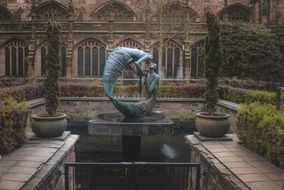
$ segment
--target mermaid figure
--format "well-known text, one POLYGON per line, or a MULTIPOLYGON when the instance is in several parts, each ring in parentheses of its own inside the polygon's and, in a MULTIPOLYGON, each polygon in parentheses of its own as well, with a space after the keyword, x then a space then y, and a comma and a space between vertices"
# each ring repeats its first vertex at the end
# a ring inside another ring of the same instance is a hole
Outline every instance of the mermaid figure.
POLYGON ((150 64, 152 60, 152 56, 144 51, 137 49, 122 47, 120 47, 115 49, 109 56, 106 62, 104 70, 103 78, 104 88, 105 94, 109 97, 113 104, 124 116, 129 117, 134 117, 138 118, 150 113, 152 110, 154 102, 156 99, 156 97, 147 97, 147 99, 139 102, 126 102, 118 100, 113 97, 113 89, 119 76, 121 75, 123 69, 131 69, 131 65, 134 64, 136 68, 136 73, 140 78, 139 85, 141 89, 143 79, 149 74, 143 71, 142 71, 141 67, 142 63, 150 64))

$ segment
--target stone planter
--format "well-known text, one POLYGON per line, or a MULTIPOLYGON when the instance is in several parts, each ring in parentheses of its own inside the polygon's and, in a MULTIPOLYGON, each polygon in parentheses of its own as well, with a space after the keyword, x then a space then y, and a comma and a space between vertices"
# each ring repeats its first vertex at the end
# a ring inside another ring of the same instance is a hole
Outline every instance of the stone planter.
POLYGON ((196 127, 198 131, 202 136, 209 137, 223 137, 228 131, 230 127, 230 123, 228 119, 229 117, 229 115, 225 113, 214 113, 214 115, 209 115, 208 112, 200 112, 196 114, 196 127))
POLYGON ((54 116, 52 117, 46 114, 33 114, 31 117, 31 126, 32 130, 38 137, 47 138, 58 137, 62 135, 65 130, 66 130, 67 126, 66 114, 59 114, 56 116, 54 116))

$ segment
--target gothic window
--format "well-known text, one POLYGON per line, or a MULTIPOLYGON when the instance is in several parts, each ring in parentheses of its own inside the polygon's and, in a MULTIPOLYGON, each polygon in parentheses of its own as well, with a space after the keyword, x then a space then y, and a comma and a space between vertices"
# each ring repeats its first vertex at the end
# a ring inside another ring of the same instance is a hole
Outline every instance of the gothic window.
POLYGON ((238 4, 234 4, 232 5, 227 7, 225 11, 223 11, 224 14, 226 12, 228 15, 228 20, 231 21, 236 21, 249 22, 250 14, 249 9, 246 7, 242 5, 238 4))
POLYGON ((203 40, 194 45, 191 51, 191 77, 196 78, 205 76, 204 75, 204 45, 205 45, 203 40))
POLYGON ((41 75, 44 76, 46 75, 46 65, 45 67, 46 63, 47 56, 46 53, 47 55, 46 49, 47 48, 43 47, 41 49, 41 75))
POLYGON ((135 19, 135 15, 133 11, 125 5, 121 4, 123 3, 115 2, 109 2, 98 9, 92 13, 92 16, 98 21, 107 21, 111 20, 116 21, 134 21, 135 19))
MULTIPOLYGON (((172 41, 167 41, 164 45, 162 52, 162 71, 166 78, 182 78, 182 71, 181 64, 182 50, 180 46, 176 43, 172 41)), ((157 44, 153 49, 152 53, 154 62, 158 63, 159 61, 159 44, 157 44)))
MULTIPOLYGON (((116 46, 121 47, 126 47, 133 48, 142 49, 142 45, 138 42, 132 39, 129 38, 121 42, 116 46)), ((130 70, 124 70, 122 73, 122 77, 125 78, 132 79, 130 78, 134 79, 132 78, 137 78, 137 77, 136 73, 130 70)), ((142 69, 146 70, 144 63, 142 66, 142 69)), ((135 66, 133 64, 132 69, 132 70, 136 70, 135 66)))
POLYGON ((91 77, 89 76, 101 77, 103 74, 104 67, 106 59, 106 50, 105 45, 98 41, 94 39, 90 39, 82 42, 80 44, 78 48, 78 76, 83 77, 91 77))
POLYGON ((153 50, 153 62, 157 64, 158 64, 159 50, 156 46, 153 50))
POLYGON ((36 11, 36 20, 39 21, 47 21, 50 19, 52 19, 56 21, 66 21, 68 16, 68 12, 66 7, 63 5, 55 1, 50 1, 40 4, 36 11))
POLYGON ((6 76, 25 76, 27 72, 26 58, 28 54, 28 46, 25 42, 16 40, 17 41, 13 41, 7 44, 5 48, 5 72, 6 76))
POLYGON ((118 47, 127 47, 141 49, 142 47, 142 45, 134 40, 130 39, 127 39, 125 40, 118 45, 118 47))
POLYGON ((10 11, 6 8, 0 5, 0 21, 3 20, 9 20, 11 16, 11 15, 10 11))
POLYGON ((62 76, 66 76, 67 72, 67 49, 64 47, 62 47, 61 52, 61 65, 62 63, 61 74, 62 76))
POLYGON ((268 16, 269 14, 269 0, 261 0, 261 15, 264 16, 268 16))
MULTIPOLYGON (((42 47, 41 50, 41 74, 42 76, 46 75, 46 67, 47 55, 47 51, 46 47, 42 47)), ((62 47, 61 52, 61 76, 66 76, 67 63, 66 54, 66 48, 64 47, 62 47)))
POLYGON ((180 3, 173 3, 175 4, 166 5, 163 10, 163 17, 170 20, 171 21, 183 21, 181 20, 186 19, 187 15, 190 18, 196 18, 198 16, 197 12, 193 10, 193 9, 189 7, 184 4, 180 3))

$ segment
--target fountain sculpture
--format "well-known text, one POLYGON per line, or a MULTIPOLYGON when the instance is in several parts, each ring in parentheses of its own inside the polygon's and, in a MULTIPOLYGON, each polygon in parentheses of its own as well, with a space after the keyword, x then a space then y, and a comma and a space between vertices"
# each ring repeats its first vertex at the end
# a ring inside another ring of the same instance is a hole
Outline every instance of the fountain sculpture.
MULTIPOLYGON (((115 49, 109 56, 104 69, 103 80, 105 93, 115 107, 120 112, 108 112, 104 110, 88 123, 88 131, 89 135, 123 136, 121 137, 127 139, 128 136, 136 136, 139 141, 141 136, 168 136, 172 134, 172 128, 173 122, 165 117, 165 115, 160 111, 154 111, 154 104, 157 99, 157 95, 159 87, 159 75, 154 71, 157 69, 157 65, 152 62, 152 56, 142 50, 122 47, 115 49), (139 76, 139 90, 140 94, 143 88, 146 93, 146 97, 139 101, 124 101, 115 97, 113 93, 113 90, 116 84, 118 78, 121 74, 123 69, 132 70, 139 76), (142 70, 140 66, 144 63, 150 67, 148 72, 142 70), (136 69, 131 69, 134 64, 136 69)), ((140 151, 140 143, 139 142, 136 147, 140 151)))

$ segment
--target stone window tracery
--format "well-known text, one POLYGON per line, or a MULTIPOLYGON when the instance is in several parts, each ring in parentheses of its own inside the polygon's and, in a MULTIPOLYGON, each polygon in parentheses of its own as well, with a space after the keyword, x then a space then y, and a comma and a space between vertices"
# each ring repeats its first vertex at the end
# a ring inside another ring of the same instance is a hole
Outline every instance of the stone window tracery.
POLYGON ((101 77, 103 74, 104 67, 106 58, 106 46, 97 40, 93 39, 89 39, 80 43, 79 47, 78 48, 78 76, 85 77, 95 76, 96 77, 101 77))
MULTIPOLYGON (((125 40, 120 43, 119 44, 117 47, 126 47, 133 48, 142 49, 142 45, 138 42, 132 39, 129 38, 125 40)), ((135 72, 134 72, 130 70, 123 70, 122 75, 123 78, 134 79, 134 78, 138 78, 135 72)), ((142 68, 144 71, 146 68, 146 67, 143 63, 142 68)), ((132 66, 132 70, 136 70, 135 66, 133 64, 132 66)))
POLYGON ((66 21, 68 17, 68 13, 67 9, 62 5, 61 7, 59 3, 49 2, 41 6, 36 10, 36 20, 39 21, 47 21, 52 18, 53 20, 58 21, 66 21))
POLYGON ((135 16, 132 11, 126 8, 126 6, 124 6, 121 4, 117 2, 112 2, 114 3, 109 3, 104 6, 94 13, 93 14, 92 16, 97 20, 95 21, 111 21, 109 20, 118 21, 122 21, 120 22, 127 21, 133 21, 135 20, 135 16))
POLYGON ((226 11, 228 14, 228 21, 236 21, 249 22, 250 14, 249 9, 244 7, 245 6, 242 6, 238 4, 234 5, 232 5, 228 7, 226 11))
POLYGON ((9 20, 11 18, 11 14, 9 10, 6 8, 0 5, 0 21, 3 20, 9 20))
POLYGON ((268 16, 269 14, 269 0, 261 0, 261 15, 264 16, 268 16))
POLYGON ((16 40, 8 43, 5 47, 5 75, 8 76, 25 76, 27 72, 27 69, 26 58, 28 55, 28 44, 23 41, 17 40, 16 40))
POLYGON ((120 47, 126 47, 133 48, 142 49, 142 45, 136 41, 131 39, 127 39, 123 41, 117 46, 120 47))
MULTIPOLYGON (((61 76, 66 76, 67 64, 66 49, 67 48, 63 46, 61 50, 61 76)), ((41 49, 41 75, 44 76, 46 75, 46 66, 47 54, 47 50, 46 46, 43 46, 41 49)))
MULTIPOLYGON (((182 51, 181 46, 176 43, 172 41, 167 41, 164 45, 162 55, 162 69, 164 73, 166 78, 182 78, 182 70, 181 66, 182 56, 182 51)), ((153 57, 154 62, 158 63, 159 61, 159 44, 157 44, 153 49, 152 51, 153 57)))
POLYGON ((188 7, 185 5, 181 3, 174 3, 176 4, 172 4, 165 7, 163 11, 163 17, 169 20, 170 21, 180 21, 187 18, 187 16, 192 19, 197 17, 198 15, 192 8, 188 7))
POLYGON ((205 41, 203 40, 199 42, 198 42, 192 47, 191 54, 191 77, 196 78, 200 77, 204 77, 204 68, 205 70, 204 63, 204 56, 205 52, 204 51, 205 41))

